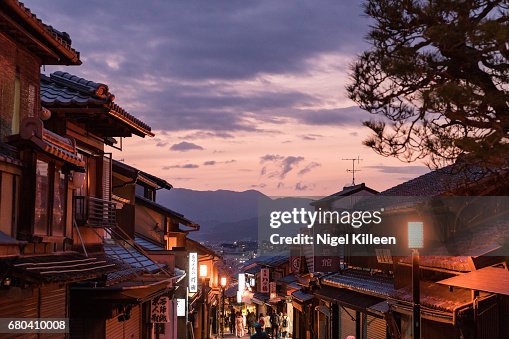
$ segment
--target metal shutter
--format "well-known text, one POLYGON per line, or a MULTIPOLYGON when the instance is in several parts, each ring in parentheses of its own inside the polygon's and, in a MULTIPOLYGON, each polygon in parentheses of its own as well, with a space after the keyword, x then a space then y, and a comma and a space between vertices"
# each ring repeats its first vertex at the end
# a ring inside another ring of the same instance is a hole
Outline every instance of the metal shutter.
POLYGON ((354 310, 347 308, 342 308, 340 309, 341 317, 340 325, 341 333, 341 338, 345 338, 348 336, 356 336, 356 313, 354 310))
POLYGON ((140 323, 141 319, 140 312, 140 305, 132 306, 130 319, 126 321, 118 321, 118 317, 113 318, 106 321, 106 338, 110 339, 122 339, 131 338, 135 339, 140 338, 140 323))
POLYGON ((386 338, 387 334, 386 333, 386 323, 384 319, 375 317, 370 315, 367 315, 366 320, 366 338, 369 339, 381 339, 386 338))
POLYGON ((480 339, 499 338, 499 317, 497 299, 497 295, 492 295, 485 298, 475 300, 476 307, 475 309, 477 321, 477 334, 476 338, 480 339))

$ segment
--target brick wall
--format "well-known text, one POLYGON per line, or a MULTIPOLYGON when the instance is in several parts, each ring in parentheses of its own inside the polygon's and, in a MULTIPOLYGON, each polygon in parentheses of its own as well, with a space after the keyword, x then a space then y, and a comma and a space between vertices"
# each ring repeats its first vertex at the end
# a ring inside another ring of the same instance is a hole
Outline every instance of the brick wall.
POLYGON ((11 134, 12 130, 12 119, 14 108, 16 69, 18 69, 20 82, 20 112, 21 120, 28 116, 38 116, 40 109, 40 72, 41 60, 35 55, 23 47, 23 45, 0 32, 0 133, 0 141, 5 141, 5 137, 11 134))

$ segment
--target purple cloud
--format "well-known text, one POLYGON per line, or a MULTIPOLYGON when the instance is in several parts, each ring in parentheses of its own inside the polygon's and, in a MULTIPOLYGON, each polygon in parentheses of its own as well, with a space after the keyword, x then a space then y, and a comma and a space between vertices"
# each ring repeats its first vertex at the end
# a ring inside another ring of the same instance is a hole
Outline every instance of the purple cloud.
POLYGON ((170 150, 174 151, 185 152, 193 150, 204 150, 204 148, 203 147, 196 144, 184 141, 179 143, 178 143, 171 146, 170 149, 170 150))

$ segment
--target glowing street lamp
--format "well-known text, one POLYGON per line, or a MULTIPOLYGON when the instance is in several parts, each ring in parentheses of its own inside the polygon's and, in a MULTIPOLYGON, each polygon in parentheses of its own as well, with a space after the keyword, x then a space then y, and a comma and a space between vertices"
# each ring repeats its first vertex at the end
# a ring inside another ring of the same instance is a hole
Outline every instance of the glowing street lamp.
POLYGON ((420 302, 420 288, 419 265, 419 254, 418 249, 422 249, 424 246, 424 227, 422 222, 408 222, 408 246, 412 251, 412 281, 413 303, 413 339, 420 339, 421 335, 420 302))
POLYGON ((225 277, 221 277, 220 281, 220 285, 224 288, 226 286, 227 282, 227 278, 225 277))

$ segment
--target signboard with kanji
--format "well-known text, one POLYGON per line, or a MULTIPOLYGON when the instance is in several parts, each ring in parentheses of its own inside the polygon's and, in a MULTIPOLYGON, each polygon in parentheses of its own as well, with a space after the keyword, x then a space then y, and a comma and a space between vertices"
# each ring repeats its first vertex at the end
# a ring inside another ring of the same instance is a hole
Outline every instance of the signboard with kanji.
POLYGON ((339 271, 340 267, 340 257, 338 256, 314 256, 314 272, 335 272, 339 271))
POLYGON ((275 299, 277 295, 276 290, 276 282, 271 282, 269 283, 270 291, 270 299, 275 299))
POLYGON ((169 298, 167 297, 158 297, 160 298, 156 298, 151 301, 151 316, 150 318, 152 323, 165 323, 169 322, 169 298))
POLYGON ((269 293, 269 280, 270 282, 269 275, 269 269, 267 268, 262 268, 260 272, 260 292, 263 293, 269 293))
POLYGON ((189 253, 189 292, 194 293, 198 292, 198 258, 197 253, 189 253))
POLYGON ((301 260, 302 260, 300 256, 291 256, 290 259, 290 272, 293 273, 301 273, 301 260))

